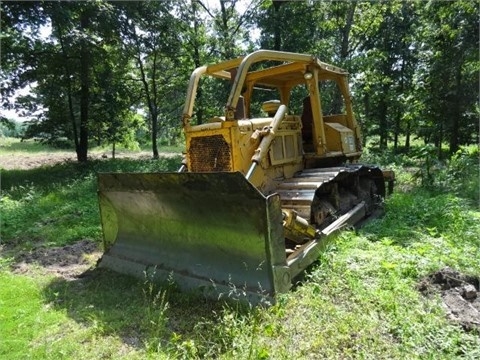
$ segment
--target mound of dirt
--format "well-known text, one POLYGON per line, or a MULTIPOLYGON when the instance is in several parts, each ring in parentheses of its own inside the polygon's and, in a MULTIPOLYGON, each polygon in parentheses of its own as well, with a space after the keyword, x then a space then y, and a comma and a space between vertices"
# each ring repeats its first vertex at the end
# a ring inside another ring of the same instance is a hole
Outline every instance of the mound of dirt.
POLYGON ((479 278, 466 275, 447 267, 428 276, 421 281, 418 288, 423 295, 430 296, 436 294, 440 294, 448 319, 461 325, 465 331, 470 331, 476 329, 480 335, 480 303, 479 278))
POLYGON ((101 255, 100 251, 97 244, 88 240, 82 240, 71 245, 67 245, 62 247, 55 247, 49 248, 45 247, 41 247, 28 252, 21 252, 15 257, 15 261, 12 266, 14 273, 27 273, 39 268, 48 273, 67 279, 73 279, 80 275, 94 265, 101 255))

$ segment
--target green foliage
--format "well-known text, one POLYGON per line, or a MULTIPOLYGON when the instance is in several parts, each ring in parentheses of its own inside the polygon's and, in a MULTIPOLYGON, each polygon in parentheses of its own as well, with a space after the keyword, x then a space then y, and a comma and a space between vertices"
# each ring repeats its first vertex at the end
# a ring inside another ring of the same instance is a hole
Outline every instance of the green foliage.
POLYGON ((441 190, 452 192, 463 198, 470 199, 476 204, 480 206, 480 154, 478 146, 472 146, 468 147, 461 147, 449 160, 446 165, 436 177, 436 182, 441 190))
POLYGON ((435 155, 437 150, 432 146, 427 145, 419 149, 414 154, 414 159, 417 160, 418 170, 414 175, 414 178, 419 178, 423 187, 435 192, 449 192, 478 204, 480 199, 479 195, 480 183, 479 175, 480 173, 479 150, 477 146, 461 147, 448 161, 438 161, 435 155))
MULTIPOLYGON (((385 218, 380 221, 375 221, 366 226, 367 230, 372 226, 376 227, 375 239, 379 240, 389 239, 404 247, 416 242, 426 234, 435 237, 442 237, 444 241, 451 241, 450 247, 454 247, 456 240, 461 238, 465 247, 472 248, 478 247, 480 236, 480 228, 477 223, 479 218, 471 208, 468 202, 451 194, 438 194, 423 190, 418 190, 407 193, 398 193, 393 195, 387 204, 385 218), (379 224, 383 225, 379 229, 379 224)), ((475 257, 456 260, 464 262, 472 261, 475 257)))
POLYGON ((402 189, 419 185, 433 193, 452 193, 470 203, 478 205, 480 200, 480 158, 479 149, 477 145, 461 146, 459 150, 448 159, 443 161, 438 159, 438 149, 431 144, 423 145, 415 144, 408 153, 403 153, 390 149, 379 151, 374 147, 370 146, 364 149, 361 161, 365 163, 377 164, 395 171, 398 186, 402 189))
POLYGON ((97 239, 101 235, 98 226, 98 209, 92 208, 91 204, 95 199, 93 182, 84 178, 69 183, 60 189, 45 193, 32 186, 18 186, 10 188, 11 197, 5 194, 1 198, 3 240, 7 243, 13 243, 28 247, 35 244, 58 245, 64 245, 75 240, 86 238, 91 239, 97 239), (30 225, 27 231, 22 229, 26 220, 30 225), (72 198, 79 198, 75 203, 70 202, 72 198), (14 199, 21 194, 21 199, 14 199))
POLYGON ((23 124, 23 123, 18 122, 13 120, 9 120, 5 118, 0 116, 0 138, 7 137, 19 138, 23 136, 25 131, 23 124))
POLYGON ((454 154, 462 144, 469 144, 477 142, 478 136, 478 114, 476 114, 476 105, 478 90, 478 70, 480 66, 478 49, 479 35, 477 31, 479 24, 478 12, 479 3, 472 1, 438 2, 431 1, 421 14, 421 24, 419 30, 419 36, 423 41, 423 47, 428 46, 428 57, 421 60, 425 67, 419 74, 424 84, 425 108, 424 117, 427 122, 429 130, 429 136, 438 148, 443 141, 449 142, 449 153, 454 154))
MULTIPOLYGON (((179 83, 185 83, 187 78, 185 73, 179 73, 178 68, 180 61, 178 55, 181 45, 179 30, 179 19, 173 16, 173 1, 154 2, 136 2, 120 6, 122 15, 118 25, 122 31, 122 45, 121 49, 138 69, 130 78, 142 87, 138 87, 139 96, 136 103, 147 113, 147 123, 150 130, 153 156, 158 159, 157 138, 159 134, 168 137, 174 119, 177 126, 180 115, 178 110, 181 106, 183 100, 179 95, 179 83), (171 115, 176 113, 176 117, 171 115)), ((119 130, 114 127, 113 132, 119 130)))
POLYGON ((144 284, 143 293, 145 302, 143 308, 145 309, 147 322, 148 341, 146 343, 147 350, 151 352, 161 352, 163 345, 163 339, 168 332, 167 329, 168 319, 166 315, 169 306, 166 294, 166 290, 159 288, 147 275, 144 284))
POLYGON ((419 171, 414 176, 420 178, 421 182, 421 185, 427 188, 432 188, 434 184, 434 168, 438 163, 435 157, 436 151, 435 147, 432 145, 427 145, 415 150, 412 155, 413 159, 420 161, 419 171))

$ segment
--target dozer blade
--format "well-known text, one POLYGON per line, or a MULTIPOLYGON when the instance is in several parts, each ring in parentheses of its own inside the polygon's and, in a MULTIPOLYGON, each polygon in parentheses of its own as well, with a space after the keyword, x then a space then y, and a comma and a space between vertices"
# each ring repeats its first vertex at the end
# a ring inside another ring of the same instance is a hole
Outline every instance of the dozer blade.
POLYGON ((291 285, 290 273, 286 261, 280 202, 279 195, 265 197, 240 173, 120 173, 98 174, 98 191, 105 252, 98 266, 141 277, 152 275, 159 280, 172 280, 183 289, 201 288, 208 295, 219 294, 244 296, 255 302, 266 295, 270 297, 279 292, 286 292, 291 285))

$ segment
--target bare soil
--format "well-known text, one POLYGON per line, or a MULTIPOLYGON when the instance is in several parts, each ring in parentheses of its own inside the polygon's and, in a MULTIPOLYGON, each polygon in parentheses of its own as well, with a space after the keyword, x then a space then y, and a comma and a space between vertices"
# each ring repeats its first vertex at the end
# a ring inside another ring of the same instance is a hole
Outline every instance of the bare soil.
POLYGON ((54 275, 69 280, 77 278, 93 266, 94 266, 102 254, 97 243, 87 240, 81 240, 73 244, 60 247, 40 247, 30 251, 22 251, 16 254, 12 267, 12 272, 24 274, 34 272, 39 272, 54 275))
MULTIPOLYGON (((15 153, 14 155, 10 154, 0 154, 0 168, 7 170, 11 170, 15 169, 26 170, 38 167, 55 165, 55 164, 67 162, 74 162, 77 160, 75 152, 52 152, 50 153, 15 153)), ((152 158, 152 152, 141 151, 143 152, 116 152, 116 158, 137 158, 135 159, 143 158, 148 159, 152 158)), ((110 158, 112 154, 99 152, 100 153, 89 153, 89 158, 94 159, 101 159, 110 158)), ((169 157, 167 156, 176 156, 176 154, 168 153, 163 153, 159 156, 169 157)))
POLYGON ((450 268, 446 267, 424 278, 419 284, 418 290, 426 296, 431 296, 440 295, 445 310, 447 314, 447 318, 453 322, 460 324, 465 331, 471 331, 476 329, 480 336, 480 305, 479 278, 463 274, 450 268))
POLYGON ((43 166, 48 165, 53 165, 57 163, 66 162, 75 160, 74 154, 65 152, 53 152, 48 154, 23 153, 7 154, 0 154, 0 167, 6 170, 10 170, 17 169, 25 170, 43 166))

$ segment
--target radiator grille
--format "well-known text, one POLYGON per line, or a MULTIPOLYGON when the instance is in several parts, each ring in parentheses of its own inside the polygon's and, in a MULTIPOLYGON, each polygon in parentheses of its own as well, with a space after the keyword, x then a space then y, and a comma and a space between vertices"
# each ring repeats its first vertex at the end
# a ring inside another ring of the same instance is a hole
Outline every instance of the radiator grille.
POLYGON ((231 171, 231 158, 230 147, 224 139, 222 135, 212 135, 214 136, 202 137, 195 137, 191 139, 189 152, 190 156, 190 163, 191 171, 196 172, 228 171, 231 171))

